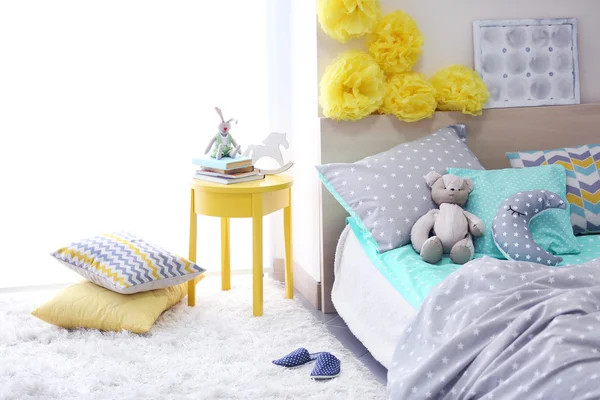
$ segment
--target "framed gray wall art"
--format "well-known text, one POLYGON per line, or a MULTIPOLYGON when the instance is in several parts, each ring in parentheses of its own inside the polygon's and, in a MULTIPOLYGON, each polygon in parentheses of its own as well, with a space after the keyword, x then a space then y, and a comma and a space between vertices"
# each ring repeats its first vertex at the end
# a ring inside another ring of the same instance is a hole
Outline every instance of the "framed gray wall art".
POLYGON ((488 86, 491 96, 485 108, 496 108, 580 104, 580 92, 578 58, 578 45, 577 18, 557 18, 548 19, 479 20, 473 22, 474 40, 474 54, 475 68, 488 86))

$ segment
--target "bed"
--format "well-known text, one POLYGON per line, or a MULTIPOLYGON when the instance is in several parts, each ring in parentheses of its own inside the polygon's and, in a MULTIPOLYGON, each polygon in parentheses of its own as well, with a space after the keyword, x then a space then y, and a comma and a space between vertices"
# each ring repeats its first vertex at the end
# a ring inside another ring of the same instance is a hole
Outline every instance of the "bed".
MULTIPOLYGON (((520 109, 486 110, 483 116, 475 118, 453 113, 438 113, 432 120, 411 124, 402 123, 389 116, 372 116, 358 122, 350 123, 321 119, 322 142, 321 146, 322 162, 351 162, 390 148, 400 143, 413 140, 430 133, 441 127, 463 122, 468 128, 468 144, 486 169, 504 168, 509 167, 505 152, 574 146, 598 142, 600 121, 600 105, 579 105, 577 106, 524 108, 520 109), (338 143, 346 143, 342 148, 338 143)), ((422 299, 407 298, 385 272, 386 266, 378 265, 367 247, 360 240, 360 232, 347 223, 345 211, 328 192, 323 189, 321 219, 322 263, 321 267, 322 307, 324 312, 337 311, 354 334, 387 369, 391 367, 393 353, 399 338, 419 306, 422 299)), ((591 250, 584 256, 570 262, 583 262, 600 254, 591 250)))
MULTIPOLYGON (((366 234, 348 218, 348 225, 344 228, 337 245, 334 265, 335 279, 332 292, 332 299, 337 311, 353 333, 382 365, 389 369, 392 362, 392 356, 402 332, 432 288, 427 288, 412 296, 400 293, 399 286, 413 280, 413 287, 419 284, 421 271, 415 270, 411 271, 408 276, 403 276, 396 272, 405 270, 402 266, 402 261, 408 259, 414 264, 417 257, 410 245, 380 256, 363 241, 359 240, 360 236, 366 234)), ((600 258, 600 235, 577 236, 577 242, 581 250, 580 254, 564 255, 563 266, 579 264, 600 258)), ((450 264, 450 260, 444 259, 446 270, 435 280, 441 282, 460 267, 450 264)), ((485 257, 478 253, 477 258, 485 257)), ((439 269, 444 266, 432 266, 439 269)))
POLYGON ((402 331, 410 317, 415 314, 415 308, 409 303, 404 298, 380 272, 366 254, 349 224, 342 233, 338 243, 335 260, 335 280, 331 296, 338 312, 354 335, 363 343, 377 361, 387 368, 390 367, 393 352, 402 331))

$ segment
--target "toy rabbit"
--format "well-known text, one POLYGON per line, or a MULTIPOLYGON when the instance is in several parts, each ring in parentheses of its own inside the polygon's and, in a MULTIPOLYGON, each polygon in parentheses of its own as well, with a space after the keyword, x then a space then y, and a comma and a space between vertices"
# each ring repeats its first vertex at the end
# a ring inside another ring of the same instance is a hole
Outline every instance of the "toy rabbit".
POLYGON ((204 154, 208 154, 212 146, 212 152, 211 157, 219 160, 223 157, 235 158, 236 154, 241 154, 241 146, 238 145, 230 133, 231 129, 230 121, 235 121, 236 125, 238 121, 234 118, 225 121, 221 110, 217 107, 214 108, 220 117, 222 122, 218 126, 219 131, 209 143, 204 154))

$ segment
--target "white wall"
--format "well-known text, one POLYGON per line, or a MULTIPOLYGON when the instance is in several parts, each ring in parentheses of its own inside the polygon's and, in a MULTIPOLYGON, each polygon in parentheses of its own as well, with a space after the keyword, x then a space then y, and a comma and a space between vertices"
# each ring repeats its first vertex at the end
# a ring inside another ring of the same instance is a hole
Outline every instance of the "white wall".
POLYGON ((321 186, 315 166, 320 164, 320 129, 318 117, 318 89, 314 83, 318 80, 316 55, 317 39, 316 1, 294 0, 292 4, 292 35, 291 39, 292 55, 292 126, 295 166, 295 180, 293 201, 294 205, 294 249, 295 261, 307 271, 316 281, 320 281, 321 254, 320 249, 320 194, 321 186))
MULTIPOLYGON (((410 14, 417 23, 425 38, 424 52, 418 65, 414 69, 429 76, 441 68, 456 63, 473 67, 472 21, 480 19, 493 19, 555 17, 575 17, 579 19, 579 50, 581 93, 581 103, 591 103, 600 102, 600 80, 596 76, 600 68, 600 54, 598 42, 600 35, 600 0, 425 0, 381 0, 383 14, 399 9, 410 14)), ((319 78, 323 73, 324 69, 335 56, 345 50, 353 48, 365 48, 365 38, 360 38, 343 45, 326 35, 319 26, 318 33, 318 64, 319 78)))
MULTIPOLYGON (((317 39, 316 2, 271 0, 272 16, 277 16, 270 31, 277 33, 271 48, 277 51, 271 61, 271 65, 277 65, 281 83, 272 89, 272 111, 278 114, 271 117, 271 127, 287 132, 292 151, 289 155, 295 163, 292 173, 294 177, 293 198, 293 231, 294 261, 309 273, 316 281, 320 281, 320 183, 314 166, 320 164, 320 140, 318 114, 318 91, 314 83, 317 79, 317 39)), ((283 236, 275 234, 276 258, 284 258, 283 236)), ((278 214, 275 219, 275 232, 281 232, 281 218, 278 214)))
MULTIPOLYGON (((315 168, 320 162, 320 132, 318 116, 318 91, 314 83, 317 79, 317 36, 316 3, 311 1, 292 1, 270 0, 271 25, 269 29, 273 36, 271 43, 270 75, 277 78, 269 80, 276 85, 270 89, 271 114, 269 124, 271 131, 287 132, 292 151, 283 155, 296 162, 291 172, 294 178, 293 195, 293 232, 294 262, 306 270, 315 281, 320 281, 320 182, 315 168)), ((284 245, 281 213, 276 213, 273 218, 275 237, 275 258, 284 258, 284 245)))
MULTIPOLYGON (((269 109, 269 132, 285 132, 291 147, 288 151, 282 150, 285 162, 292 160, 292 149, 293 145, 291 113, 292 109, 291 48, 291 30, 289 26, 291 19, 291 5, 288 1, 267 0, 267 11, 268 63, 267 63, 269 79, 268 97, 269 109)), ((269 216, 273 234, 274 258, 284 259, 285 250, 283 228, 283 212, 279 211, 269 216)), ((295 168, 288 172, 294 176, 295 168)), ((265 269, 273 266, 265 264, 265 269)), ((274 168, 278 165, 272 165, 267 168, 274 168)))

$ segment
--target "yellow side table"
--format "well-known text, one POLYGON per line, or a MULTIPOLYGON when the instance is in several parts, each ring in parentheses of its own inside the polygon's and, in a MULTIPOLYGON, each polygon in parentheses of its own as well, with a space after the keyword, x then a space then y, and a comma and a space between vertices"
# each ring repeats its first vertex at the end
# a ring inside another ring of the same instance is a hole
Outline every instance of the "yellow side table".
MULTIPOLYGON (((284 216, 285 256, 285 274, 286 298, 293 298, 292 215, 291 189, 293 182, 292 178, 284 175, 268 175, 262 180, 229 185, 223 185, 215 183, 197 180, 193 180, 191 187, 190 225, 189 248, 189 260, 196 262, 197 228, 197 214, 221 218, 221 269, 222 291, 231 289, 230 254, 230 218, 252 218, 253 244, 253 316, 261 316, 263 312, 263 264, 262 217, 283 208, 284 216)), ((188 284, 188 306, 195 306, 195 283, 192 279, 188 284)))

